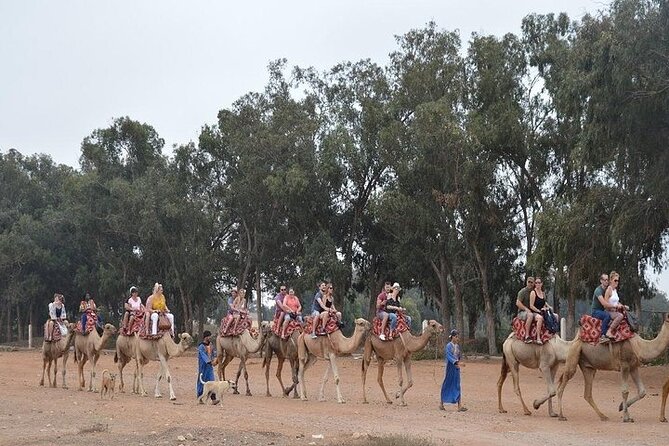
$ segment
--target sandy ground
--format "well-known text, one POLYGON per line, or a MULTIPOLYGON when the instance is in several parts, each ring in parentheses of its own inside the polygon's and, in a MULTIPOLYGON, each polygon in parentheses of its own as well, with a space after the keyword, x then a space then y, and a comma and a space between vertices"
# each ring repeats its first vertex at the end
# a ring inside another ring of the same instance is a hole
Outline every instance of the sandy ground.
MULTIPOLYGON (((40 351, 0 352, 0 444, 5 445, 210 445, 326 445, 365 444, 364 435, 381 436, 395 434, 431 440, 436 444, 505 445, 669 445, 669 424, 658 422, 661 385, 669 374, 668 366, 643 367, 641 374, 648 391, 647 397, 633 406, 630 412, 636 423, 622 423, 617 407, 620 400, 619 376, 613 372, 598 372, 595 384, 595 400, 612 421, 601 422, 582 397, 583 381, 579 371, 565 392, 565 421, 549 418, 545 407, 525 417, 509 377, 504 387, 503 398, 507 414, 497 412, 496 385, 500 370, 500 360, 469 360, 462 369, 463 401, 470 411, 457 413, 451 405, 446 412, 437 409, 444 367, 441 361, 418 361, 413 366, 414 386, 406 393, 407 407, 386 404, 376 381, 377 368, 374 361, 367 380, 369 404, 361 404, 361 360, 354 357, 340 358, 339 364, 345 404, 336 404, 333 380, 326 385, 326 402, 315 401, 326 362, 320 360, 305 375, 309 402, 282 397, 273 367, 270 382, 271 398, 265 397, 265 381, 260 358, 252 358, 248 365, 252 396, 225 394, 219 406, 199 405, 195 403, 196 358, 191 349, 186 356, 169 361, 178 401, 152 397, 159 364, 151 363, 146 368, 145 386, 151 396, 142 397, 128 393, 118 395, 112 400, 100 400, 100 394, 77 390, 77 370, 71 354, 67 370, 68 389, 38 387, 41 370, 40 351)), ((527 405, 546 391, 539 371, 521 369, 521 384, 527 405)), ((116 370, 111 351, 101 355, 97 377, 104 368, 116 370)), ((389 393, 396 388, 396 369, 392 365, 386 369, 385 380, 389 393)), ((233 377, 239 361, 234 360, 228 368, 228 378, 233 377)), ((126 370, 126 388, 132 372, 130 365, 126 370)), ((290 381, 289 371, 284 367, 284 380, 290 381)), ((163 395, 168 395, 164 381, 161 385, 163 395)))

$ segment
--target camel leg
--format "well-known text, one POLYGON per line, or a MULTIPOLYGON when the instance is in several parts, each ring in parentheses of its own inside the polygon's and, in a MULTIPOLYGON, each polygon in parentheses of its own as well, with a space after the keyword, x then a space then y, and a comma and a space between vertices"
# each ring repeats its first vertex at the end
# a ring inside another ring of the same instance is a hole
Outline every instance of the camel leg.
MULTIPOLYGON (((66 383, 66 373, 67 367, 66 367, 68 359, 69 359, 69 351, 66 350, 63 355, 62 358, 62 370, 61 374, 62 378, 62 387, 63 389, 67 389, 68 387, 66 383)), ((55 380, 55 375, 54 377, 54 382, 55 380)))
POLYGON ((404 383, 402 365, 402 361, 398 360, 396 362, 398 381, 398 389, 395 393, 395 398, 399 398, 404 383))
MULTIPOLYGON (((43 364, 42 375, 39 384, 40 386, 44 386, 44 379, 47 368, 48 363, 49 365, 49 370, 50 368, 50 364, 46 357, 43 357, 43 364)), ((51 374, 47 375, 49 380, 50 380, 50 375, 51 374)))
MULTIPOLYGON (((630 375, 637 389, 637 396, 627 400, 627 408, 633 404, 646 396, 646 390, 640 378, 638 368, 634 368, 633 370, 630 370, 630 375)), ((622 402, 619 406, 619 411, 624 411, 623 404, 622 402)))
POLYGON ((245 395, 248 396, 252 396, 249 386, 248 378, 248 374, 245 363, 246 359, 245 357, 240 357, 240 362, 238 370, 236 377, 236 381, 238 384, 240 376, 243 371, 243 376, 245 380, 246 387, 246 391, 245 395))
POLYGON ((503 352, 502 356, 502 360, 501 371, 500 376, 497 383, 498 399, 498 413, 508 413, 503 407, 502 400, 502 391, 503 385, 505 381, 509 371, 509 366, 507 362, 505 354, 503 352))
MULTIPOLYGON (((404 394, 413 386, 412 371, 412 366, 410 357, 407 357, 404 363, 406 370, 407 377, 407 381, 406 386, 402 387, 399 397, 400 399, 400 403, 403 407, 407 405, 404 399, 404 394)), ((401 366, 401 361, 400 364, 401 366)))
POLYGON ((144 362, 138 359, 136 359, 136 365, 138 376, 138 383, 139 389, 138 393, 142 396, 146 397, 148 394, 145 389, 144 387, 143 378, 143 368, 145 364, 144 362))
POLYGON ((154 397, 157 398, 162 398, 162 395, 159 388, 160 383, 161 379, 165 376, 163 366, 163 359, 162 355, 158 354, 160 364, 155 386, 154 391, 154 397))
POLYGON ((537 410, 539 409, 541 405, 547 401, 549 402, 549 416, 554 417, 557 415, 553 412, 552 405, 551 397, 555 396, 556 391, 554 381, 554 377, 556 372, 557 366, 552 366, 548 367, 542 364, 539 368, 546 382, 547 390, 547 394, 542 398, 534 400, 533 405, 534 409, 537 410))
POLYGON ((306 370, 315 362, 317 358, 310 354, 307 358, 302 358, 298 361, 300 361, 298 373, 298 379, 300 390, 300 397, 303 401, 307 400, 306 386, 304 376, 306 370))
POLYGON ((165 378, 168 384, 169 391, 170 395, 170 400, 172 401, 176 400, 176 396, 174 392, 172 381, 171 373, 170 373, 167 360, 163 357, 159 356, 161 363, 161 368, 163 369, 165 378))
POLYGON ((95 354, 91 360, 91 366, 92 364, 90 375, 89 387, 88 391, 91 392, 97 392, 98 390, 96 386, 97 386, 95 378, 96 378, 96 365, 99 358, 98 354, 95 354))
POLYGON ((527 407, 523 399, 521 390, 519 384, 519 363, 513 358, 510 369, 513 381, 514 391, 520 400, 525 415, 531 415, 531 411, 527 407))
POLYGON ((372 349, 372 345, 369 336, 365 342, 362 360, 361 369, 362 392, 363 404, 368 404, 366 393, 366 377, 371 361, 372 349))
POLYGON ((54 365, 53 372, 53 382, 50 375, 49 380, 50 385, 53 389, 57 387, 57 383, 58 363, 58 358, 56 358, 53 362, 53 367, 54 365))
POLYGON ((265 353, 265 357, 263 361, 263 367, 265 368, 266 388, 266 397, 270 397, 272 396, 269 389, 269 376, 273 352, 271 348, 270 349, 269 347, 265 353))
POLYGON ((125 366, 127 363, 124 356, 118 355, 118 352, 117 354, 118 361, 117 365, 119 377, 119 382, 120 380, 118 391, 120 393, 125 393, 124 390, 123 370, 125 366))
POLYGON ((286 389, 282 381, 282 371, 285 360, 286 359, 278 355, 278 361, 276 373, 276 377, 280 384, 282 391, 284 397, 287 396, 292 388, 286 389))
POLYGON ((382 391, 387 404, 392 404, 392 402, 388 396, 384 385, 383 378, 385 364, 385 360, 377 356, 377 381, 382 391))
POLYGON ((291 365, 292 385, 287 390, 286 397, 292 390, 293 394, 293 398, 295 399, 299 398, 297 386, 298 386, 298 370, 299 364, 297 360, 293 359, 289 359, 290 367, 291 365))
POLYGON ((330 371, 332 367, 332 362, 330 361, 327 366, 325 372, 321 381, 321 385, 320 387, 318 400, 321 401, 325 401, 324 390, 325 392, 325 386, 328 380, 329 376, 328 376, 330 371))
POLYGON ((80 391, 84 389, 85 387, 84 367, 87 360, 87 356, 83 354, 81 354, 79 358, 78 365, 79 385, 79 389, 80 391))
POLYGON ((336 356, 334 353, 330 353, 330 368, 332 369, 334 377, 334 381, 336 389, 338 403, 342 404, 346 402, 345 401, 341 393, 340 388, 340 378, 337 367, 336 362, 336 356))
POLYGON ((585 383, 584 394, 584 399, 588 402, 598 415, 601 421, 607 421, 608 417, 603 414, 599 409, 596 404, 592 396, 592 391, 594 379, 597 370, 590 368, 586 367, 582 367, 581 369, 583 373, 585 383))
MULTIPOLYGON (((227 359, 225 354, 225 350, 221 348, 218 352, 217 358, 218 362, 217 372, 218 374, 218 380, 225 380, 225 369, 224 363, 226 358, 227 359)), ((229 361, 225 364, 226 366, 229 361)))
POLYGON ((663 422, 667 422, 667 420, 665 416, 665 409, 667 398, 669 394, 669 377, 665 383, 664 383, 662 391, 662 398, 660 414, 660 421, 663 422))

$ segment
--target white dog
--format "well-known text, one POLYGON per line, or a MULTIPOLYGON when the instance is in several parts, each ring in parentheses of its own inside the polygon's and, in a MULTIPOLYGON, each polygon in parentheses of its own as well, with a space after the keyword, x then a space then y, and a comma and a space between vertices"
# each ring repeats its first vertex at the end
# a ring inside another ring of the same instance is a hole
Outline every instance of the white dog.
POLYGON ((204 382, 202 378, 202 374, 200 374, 199 379, 200 383, 204 385, 202 395, 198 397, 198 401, 200 404, 204 404, 204 400, 209 400, 212 394, 216 395, 217 401, 220 400, 222 393, 230 389, 236 389, 237 385, 235 381, 224 380, 220 381, 210 381, 204 382))

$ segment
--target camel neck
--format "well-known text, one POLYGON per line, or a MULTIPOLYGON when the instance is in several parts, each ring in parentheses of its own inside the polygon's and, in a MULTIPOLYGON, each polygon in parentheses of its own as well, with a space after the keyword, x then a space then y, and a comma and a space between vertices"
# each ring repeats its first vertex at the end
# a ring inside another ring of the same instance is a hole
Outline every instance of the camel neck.
POLYGON ((665 321, 662 326, 660 331, 654 339, 650 340, 644 340, 638 334, 630 339, 630 343, 631 343, 637 356, 641 362, 650 362, 665 352, 669 344, 669 321, 665 321))

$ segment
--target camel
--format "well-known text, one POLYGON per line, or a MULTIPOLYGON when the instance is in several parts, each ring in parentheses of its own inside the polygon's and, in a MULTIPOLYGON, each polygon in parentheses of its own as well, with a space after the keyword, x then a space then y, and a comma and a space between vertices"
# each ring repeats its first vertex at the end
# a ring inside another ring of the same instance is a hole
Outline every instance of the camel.
MULTIPOLYGON (((116 338, 116 351, 114 357, 114 362, 117 364, 120 382, 119 387, 119 393, 124 393, 123 369, 130 361, 136 358, 135 352, 136 352, 136 338, 133 334, 132 336, 121 335, 116 338)), ((139 392, 139 384, 137 363, 135 363, 135 368, 133 378, 133 384, 131 393, 135 394, 139 392)))
POLYGON ((603 422, 609 419, 598 408, 592 396, 592 387, 596 370, 611 370, 620 372, 621 378, 622 401, 619 406, 619 411, 623 411, 623 422, 633 422, 627 408, 645 396, 646 390, 639 376, 639 366, 652 360, 664 353, 669 345, 669 315, 665 315, 662 327, 656 338, 649 340, 644 340, 638 335, 621 342, 593 345, 585 343, 578 339, 570 346, 567 356, 565 367, 558 389, 559 419, 566 420, 563 413, 562 396, 567 383, 575 373, 577 365, 582 371, 585 383, 584 390, 584 397, 603 422), (629 392, 628 379, 631 375, 639 394, 628 400, 629 392))
POLYGON ((290 337, 286 340, 282 339, 278 336, 268 327, 266 337, 262 367, 265 368, 266 386, 266 397, 272 396, 269 390, 269 379, 270 367, 273 354, 277 356, 278 363, 276 372, 276 376, 281 386, 284 396, 288 396, 293 390, 293 397, 298 398, 297 388, 298 378, 298 360, 297 343, 300 334, 298 330, 293 331, 290 337), (287 358, 291 367, 293 384, 289 387, 284 387, 281 374, 284 362, 287 358))
MULTIPOLYGON (((519 384, 519 365, 532 369, 539 369, 542 373, 546 382, 548 391, 546 396, 533 402, 533 406, 536 411, 544 402, 548 401, 548 412, 550 417, 557 417, 552 406, 552 398, 556 393, 556 373, 560 363, 565 363, 569 347, 576 341, 565 341, 556 335, 543 345, 527 344, 511 333, 503 344, 503 356, 501 374, 497 384, 498 392, 498 407, 499 413, 507 413, 502 404, 502 388, 507 375, 510 371, 513 379, 514 391, 519 398, 525 415, 531 415, 531 412, 524 403, 519 384)), ((579 338, 577 333, 575 339, 579 338)))
POLYGON ((307 399, 304 375, 305 371, 319 358, 327 359, 329 363, 322 380, 319 395, 319 400, 324 402, 324 390, 330 368, 333 371, 338 403, 346 403, 341 394, 339 383, 340 379, 336 363, 336 359, 337 355, 341 355, 350 354, 359 348, 364 340, 366 335, 370 329, 371 325, 367 320, 359 318, 355 320, 355 329, 352 337, 347 338, 338 330, 326 336, 319 336, 315 339, 312 339, 309 333, 302 333, 298 339, 298 354, 299 362, 298 381, 300 388, 300 394, 302 401, 307 399))
POLYGON ((168 384, 170 396, 170 400, 174 401, 176 398, 173 388, 171 375, 168 366, 168 362, 171 357, 176 357, 180 356, 189 348, 194 344, 193 339, 190 334, 186 333, 179 334, 180 342, 176 344, 168 331, 163 334, 163 336, 157 339, 144 339, 135 334, 135 360, 138 371, 139 393, 143 396, 147 395, 143 383, 143 367, 150 361, 160 361, 160 369, 157 376, 154 394, 155 398, 162 398, 159 388, 161 378, 165 378, 168 384))
MULTIPOLYGON (((257 339, 253 338, 248 330, 244 330, 239 336, 218 336, 216 340, 216 345, 218 361, 218 374, 219 380, 225 380, 225 369, 230 362, 236 357, 240 358, 240 362, 236 377, 235 382, 238 383, 243 370, 243 375, 246 382, 246 395, 251 396, 248 380, 248 373, 246 369, 246 361, 249 354, 258 352, 262 347, 265 337, 265 332, 267 329, 267 322, 263 322, 261 328, 260 333, 257 339)), ((239 394, 238 388, 234 388, 233 394, 239 394)))
POLYGON ((407 406, 403 396, 409 388, 413 386, 411 366, 411 354, 424 348, 433 335, 444 332, 442 325, 431 319, 427 324, 425 329, 420 336, 413 336, 408 331, 402 333, 391 341, 382 341, 376 336, 368 336, 365 342, 362 366, 362 385, 363 403, 367 405, 366 388, 366 376, 372 357, 372 353, 376 354, 378 365, 377 379, 385 398, 387 404, 393 404, 386 392, 383 381, 383 375, 385 362, 394 359, 397 367, 399 388, 395 397, 400 399, 400 405, 407 406), (403 387, 403 366, 406 372, 407 384, 403 387))
POLYGON ((58 358, 63 357, 62 372, 62 388, 67 389, 65 376, 66 374, 66 366, 69 355, 69 351, 75 338, 75 332, 76 324, 68 323, 68 335, 57 341, 50 342, 44 341, 42 347, 42 353, 43 365, 42 376, 40 382, 40 386, 44 386, 44 381, 45 369, 49 382, 49 386, 55 388, 57 384, 56 382, 57 378, 58 362, 58 358), (53 382, 51 378, 51 365, 52 361, 54 366, 53 382))
POLYGON ((116 333, 116 328, 110 324, 105 324, 103 330, 103 334, 101 338, 95 328, 87 334, 76 333, 75 337, 74 346, 75 359, 78 363, 79 390, 83 390, 85 386, 84 369, 85 364, 89 359, 92 365, 90 375, 89 386, 88 391, 97 391, 95 382, 96 372, 96 365, 99 358, 100 352, 110 337, 116 333))

